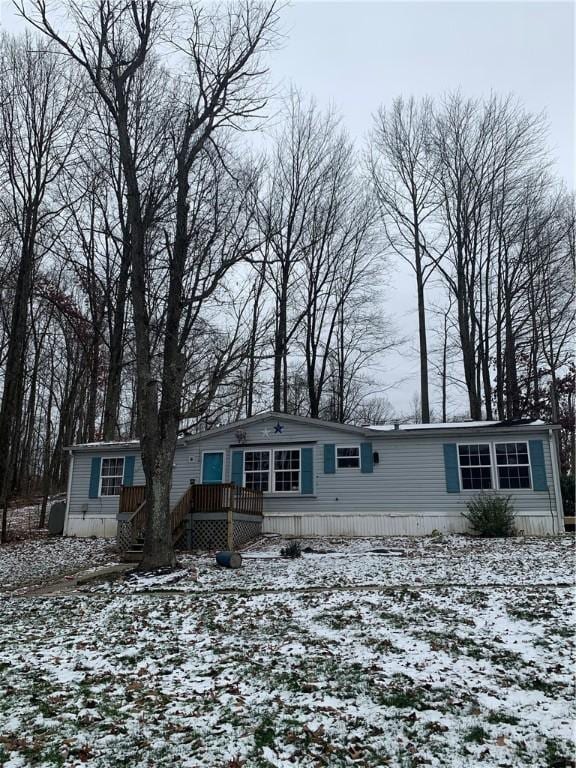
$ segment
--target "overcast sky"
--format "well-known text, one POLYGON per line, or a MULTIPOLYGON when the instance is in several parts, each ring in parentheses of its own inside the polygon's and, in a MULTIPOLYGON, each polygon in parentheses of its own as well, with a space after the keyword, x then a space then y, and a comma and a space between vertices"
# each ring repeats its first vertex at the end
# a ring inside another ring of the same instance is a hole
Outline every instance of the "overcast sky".
POLYGON ((489 95, 491 91, 516 94, 530 111, 547 113, 550 123, 550 144, 560 172, 571 185, 574 177, 574 4, 570 2, 436 2, 432 0, 405 2, 297 2, 283 12, 287 36, 283 48, 273 56, 272 71, 275 79, 296 85, 327 103, 331 101, 342 110, 347 127, 357 139, 362 139, 378 104, 389 104, 396 95, 439 95, 459 87, 465 95, 476 96, 489 95))
MULTIPOLYGON (((484 96, 492 92, 516 94, 529 111, 547 113, 550 128, 549 143, 558 173, 572 189, 574 184, 574 6, 572 2, 500 2, 434 1, 410 2, 309 2, 301 0, 283 10, 284 44, 271 58, 271 73, 278 92, 291 85, 316 97, 320 104, 337 106, 350 133, 361 147, 370 126, 372 115, 380 104, 388 105, 396 95, 437 96, 458 88, 467 96, 484 96)), ((384 384, 398 383, 387 395, 396 409, 405 410, 418 388, 418 367, 416 349, 415 292, 411 272, 396 263, 383 301, 385 310, 412 342, 401 353, 385 358, 378 376, 384 384)), ((23 28, 8 1, 0 0, 0 20, 8 31, 23 28)), ((456 397, 452 410, 458 411, 465 400, 456 397)), ((433 404, 439 392, 432 391, 433 404)))
MULTIPOLYGON (((435 96, 459 88, 464 95, 479 97, 495 92, 516 94, 529 111, 547 113, 550 127, 549 142, 557 172, 573 188, 574 179, 574 5, 570 2, 435 2, 306 2, 302 0, 283 11, 287 36, 283 48, 274 55, 271 68, 275 80, 287 86, 291 83, 326 104, 333 103, 341 111, 345 124, 360 146, 364 141, 374 112, 380 104, 389 105, 396 95, 435 96)), ((383 301, 386 312, 391 315, 403 335, 408 334, 412 342, 384 360, 378 377, 386 384, 398 383, 387 395, 396 408, 404 411, 419 388, 415 287, 412 272, 396 262, 383 301)), ((465 408, 466 398, 452 392, 452 413, 465 408)), ((438 409, 439 390, 432 388, 432 405, 438 409)))

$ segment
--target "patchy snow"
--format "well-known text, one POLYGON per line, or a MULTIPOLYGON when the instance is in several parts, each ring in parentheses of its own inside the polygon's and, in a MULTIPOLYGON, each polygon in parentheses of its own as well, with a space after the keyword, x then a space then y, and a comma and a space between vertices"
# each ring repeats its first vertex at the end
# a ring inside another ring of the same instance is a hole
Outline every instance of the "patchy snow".
POLYGON ((39 528, 41 514, 42 502, 42 498, 21 500, 14 506, 9 507, 7 511, 7 538, 9 542, 19 541, 24 539, 43 538, 49 535, 47 526, 50 515, 50 511, 53 504, 59 501, 65 501, 65 497, 62 493, 48 497, 45 519, 45 524, 43 528, 39 528))
POLYGON ((13 542, 0 546, 0 592, 29 584, 40 584, 56 577, 74 573, 83 568, 117 562, 117 554, 114 539, 97 539, 66 537, 49 537, 40 539, 35 539, 13 542))
MULTIPOLYGON (((482 427, 509 426, 515 426, 503 421, 464 421, 466 422, 420 423, 393 424, 370 425, 366 425, 367 429, 375 431, 404 431, 433 429, 471 428, 482 427)), ((536 419, 535 420, 522 422, 520 427, 533 426, 541 426, 545 424, 544 420, 536 419)))
POLYGON ((122 593, 146 590, 190 591, 237 590, 243 591, 363 587, 371 588, 404 586, 427 587, 446 584, 488 586, 502 584, 514 588, 531 585, 565 584, 574 582, 574 538, 570 535, 558 538, 521 537, 513 539, 486 540, 467 536, 450 535, 441 537, 395 537, 364 539, 320 539, 300 540, 302 548, 312 548, 316 553, 303 553, 301 558, 292 560, 280 557, 280 549, 288 544, 285 539, 269 537, 242 553, 244 566, 239 569, 225 569, 217 565, 212 555, 182 555, 180 561, 190 571, 174 578, 163 575, 140 578, 137 583, 119 582, 113 585, 94 586, 122 593))
POLYGON ((151 575, 84 587, 66 595, 40 598, 9 597, 0 604, 0 679, 0 765, 106 768, 179 765, 185 768, 345 767, 428 766, 459 768, 475 765, 521 767, 569 766, 574 751, 572 642, 574 634, 573 537, 482 541, 452 535, 441 539, 314 540, 301 545, 331 551, 286 561, 275 556, 285 541, 270 538, 249 550, 252 555, 238 571, 216 568, 211 557, 184 556, 178 581, 151 575), (373 553, 370 549, 402 550, 402 556, 373 553))
POLYGON ((87 450, 110 447, 125 447, 130 448, 139 447, 140 443, 139 439, 134 440, 116 441, 99 441, 83 443, 80 443, 67 447, 66 450, 73 451, 84 449, 89 449, 87 450))
MULTIPOLYGON (((15 541, 25 539, 45 537, 48 533, 47 528, 39 528, 41 508, 41 502, 33 504, 20 505, 16 507, 9 508, 7 514, 7 533, 8 541, 15 541)), ((48 519, 50 504, 49 503, 46 515, 46 523, 48 519)))

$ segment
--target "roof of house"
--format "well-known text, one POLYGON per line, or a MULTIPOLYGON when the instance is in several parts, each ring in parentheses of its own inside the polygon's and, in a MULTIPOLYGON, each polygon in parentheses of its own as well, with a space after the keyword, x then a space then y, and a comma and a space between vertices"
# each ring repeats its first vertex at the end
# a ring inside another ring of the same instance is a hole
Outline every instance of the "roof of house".
POLYGON ((474 421, 472 420, 461 422, 423 423, 399 423, 376 425, 367 425, 366 428, 375 431, 395 431, 436 430, 466 428, 483 428, 506 427, 533 426, 546 426, 545 422, 539 419, 519 419, 515 420, 489 421, 474 421))
MULTIPOLYGON (((241 420, 208 430, 211 435, 234 430, 271 418, 284 421, 309 425, 310 423, 338 431, 350 433, 351 432, 363 435, 366 431, 364 427, 345 424, 302 416, 271 411, 262 412, 241 420)), ((184 437, 184 442, 189 442, 201 439, 206 435, 206 431, 188 435, 184 437)))
MULTIPOLYGON (((379 433, 384 433, 391 438, 402 436, 407 437, 406 433, 428 433, 436 431, 448 432, 463 430, 474 431, 488 429, 504 430, 508 433, 527 428, 547 428, 558 429, 559 427, 548 424, 539 419, 525 419, 494 421, 472 421, 419 424, 399 423, 357 426, 344 424, 301 416, 270 411, 257 414, 251 417, 201 432, 181 436, 178 440, 178 445, 187 444, 204 439, 208 433, 212 435, 236 430, 269 418, 304 424, 314 424, 337 431, 351 433, 366 437, 375 436, 379 433)), ((139 440, 110 442, 94 442, 69 446, 69 450, 80 451, 103 450, 107 452, 118 450, 136 450, 139 446, 139 440)))

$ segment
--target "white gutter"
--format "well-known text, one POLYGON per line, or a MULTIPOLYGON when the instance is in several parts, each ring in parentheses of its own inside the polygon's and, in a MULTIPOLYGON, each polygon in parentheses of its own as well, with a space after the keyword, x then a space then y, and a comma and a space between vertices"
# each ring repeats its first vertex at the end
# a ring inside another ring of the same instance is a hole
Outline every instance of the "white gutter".
POLYGON ((63 531, 63 535, 68 535, 68 524, 70 507, 72 479, 74 463, 74 455, 72 449, 69 450, 70 455, 68 476, 67 483, 67 489, 66 504, 64 524, 63 531))
POLYGON ((549 437, 551 460, 553 480, 556 503, 556 507, 558 523, 558 533, 563 533, 565 528, 564 523, 564 514, 559 475, 559 461, 557 447, 557 442, 555 438, 553 429, 548 429, 549 437))

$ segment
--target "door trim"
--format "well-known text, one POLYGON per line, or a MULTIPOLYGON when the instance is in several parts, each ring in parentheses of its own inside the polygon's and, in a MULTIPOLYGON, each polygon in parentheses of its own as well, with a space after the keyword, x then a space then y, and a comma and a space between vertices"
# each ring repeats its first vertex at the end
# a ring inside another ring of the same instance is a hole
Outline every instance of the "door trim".
POLYGON ((222 472, 220 484, 225 482, 226 456, 226 452, 223 450, 201 450, 201 465, 200 480, 200 484, 204 484, 203 478, 204 466, 204 458, 205 454, 222 454, 222 472))

